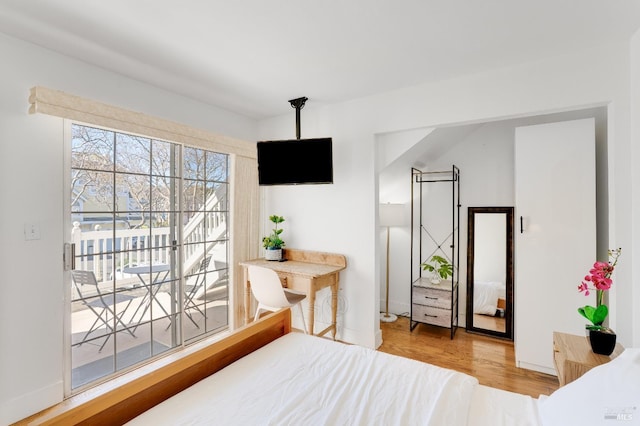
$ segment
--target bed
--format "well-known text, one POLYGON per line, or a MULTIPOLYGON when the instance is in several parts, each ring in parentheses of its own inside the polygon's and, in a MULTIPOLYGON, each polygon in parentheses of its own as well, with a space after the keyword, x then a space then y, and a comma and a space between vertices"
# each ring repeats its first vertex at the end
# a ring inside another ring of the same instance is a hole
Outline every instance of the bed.
POLYGON ((504 308, 504 304, 506 296, 506 287, 503 282, 493 281, 474 281, 474 286, 473 290, 474 298, 474 308, 473 312, 476 314, 495 316, 498 308, 504 308))
POLYGON ((547 397, 534 398, 481 385, 474 377, 447 369, 357 346, 290 331, 290 311, 286 309, 270 315, 238 331, 227 339, 191 354, 187 359, 168 364, 164 367, 64 413, 55 415, 51 424, 74 424, 84 422, 92 424, 167 425, 301 425, 525 425, 610 424, 610 416, 624 416, 628 424, 639 424, 640 414, 636 410, 640 405, 640 350, 627 349, 616 359, 591 371, 547 397))

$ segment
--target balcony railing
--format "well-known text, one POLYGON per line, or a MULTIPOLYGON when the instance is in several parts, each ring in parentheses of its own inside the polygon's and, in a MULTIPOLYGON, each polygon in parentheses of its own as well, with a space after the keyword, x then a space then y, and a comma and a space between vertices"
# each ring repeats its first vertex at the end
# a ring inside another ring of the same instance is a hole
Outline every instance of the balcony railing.
MULTIPOLYGON (((73 222, 72 239, 76 249, 76 269, 93 271, 99 282, 111 281, 115 278, 122 278, 122 269, 128 266, 144 265, 154 263, 171 264, 173 241, 177 238, 171 235, 172 227, 159 227, 136 229, 117 229, 114 236, 114 230, 100 230, 98 224, 94 230, 82 231, 80 222, 73 222)), ((183 272, 186 276, 196 269, 205 255, 219 240, 226 240, 227 224, 227 214, 225 210, 226 191, 220 189, 208 198, 204 206, 190 218, 183 230, 183 272), (199 243, 206 243, 205 251, 199 243)))

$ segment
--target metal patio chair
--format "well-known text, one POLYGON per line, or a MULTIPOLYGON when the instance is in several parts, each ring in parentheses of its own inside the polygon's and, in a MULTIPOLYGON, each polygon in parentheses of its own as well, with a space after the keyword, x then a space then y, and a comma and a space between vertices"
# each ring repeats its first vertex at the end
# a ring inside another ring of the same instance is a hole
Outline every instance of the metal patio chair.
POLYGON ((204 316, 204 313, 196 301, 199 296, 206 291, 206 272, 209 266, 212 256, 210 255, 204 258, 203 258, 196 274, 191 278, 195 277, 192 283, 185 285, 184 311, 186 315, 197 328, 199 328, 199 326, 193 317, 193 313, 189 311, 194 309, 204 316))
POLYGON ((221 290, 228 282, 227 270, 224 263, 214 260, 214 270, 208 270, 211 260, 211 254, 203 259, 196 274, 192 275, 193 283, 185 285, 184 311, 187 316, 197 328, 200 328, 193 316, 194 310, 198 312, 204 317, 205 313, 203 310, 203 302, 198 302, 204 299, 208 303, 216 299, 212 292, 218 293, 217 298, 224 297, 225 292, 216 292, 216 290, 221 290))
POLYGON ((120 326, 135 337, 129 326, 122 321, 122 317, 130 305, 135 296, 127 295, 121 293, 107 292, 106 293, 101 291, 93 271, 77 270, 72 270, 72 278, 79 296, 85 306, 86 306, 95 314, 96 318, 94 322, 82 339, 79 345, 81 345, 88 340, 90 334, 100 328, 104 327, 107 331, 106 338, 100 347, 99 351, 101 351, 115 331, 114 324, 116 329, 120 326), (126 302, 125 308, 116 313, 115 305, 126 302), (92 292, 88 294, 87 288, 91 288, 92 292))

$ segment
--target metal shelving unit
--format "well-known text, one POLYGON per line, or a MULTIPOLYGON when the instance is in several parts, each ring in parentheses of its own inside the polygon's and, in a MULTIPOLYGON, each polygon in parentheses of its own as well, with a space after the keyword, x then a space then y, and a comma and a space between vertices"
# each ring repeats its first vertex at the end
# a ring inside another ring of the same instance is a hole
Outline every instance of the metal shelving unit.
POLYGON ((458 326, 459 308, 460 210, 460 169, 454 165, 450 171, 434 171, 424 172, 415 168, 411 169, 411 302, 410 326, 412 332, 419 323, 451 328, 451 339, 453 339, 458 326), (425 216, 425 210, 439 207, 436 201, 431 207, 427 193, 428 187, 433 184, 447 184, 451 184, 451 232, 443 238, 439 238, 434 231, 427 227, 425 216), (430 259, 435 254, 444 257, 453 265, 453 275, 449 280, 439 284, 432 284, 428 278, 423 276, 423 271, 420 265, 430 259))

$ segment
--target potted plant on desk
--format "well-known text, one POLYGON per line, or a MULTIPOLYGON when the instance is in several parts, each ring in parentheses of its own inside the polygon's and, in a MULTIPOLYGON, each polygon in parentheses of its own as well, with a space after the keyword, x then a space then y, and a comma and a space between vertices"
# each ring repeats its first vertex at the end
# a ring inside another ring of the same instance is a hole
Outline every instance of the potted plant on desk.
POLYGON ((274 215, 269 216, 269 220, 274 223, 274 228, 268 236, 263 237, 262 242, 265 249, 265 260, 281 261, 282 257, 282 248, 285 244, 285 243, 280 236, 284 229, 278 228, 279 224, 285 221, 285 220, 282 216, 274 215))

